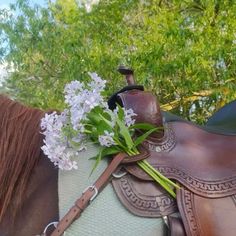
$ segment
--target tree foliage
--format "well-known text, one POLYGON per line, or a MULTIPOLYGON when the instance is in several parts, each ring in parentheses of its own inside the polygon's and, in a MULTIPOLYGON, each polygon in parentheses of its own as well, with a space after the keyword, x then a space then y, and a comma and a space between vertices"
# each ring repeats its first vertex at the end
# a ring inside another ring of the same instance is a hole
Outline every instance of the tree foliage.
POLYGON ((19 0, 12 7, 12 11, 19 12, 11 16, 1 17, 0 29, 1 39, 8 42, 2 44, 1 53, 3 59, 13 63, 15 71, 8 80, 6 85, 14 96, 32 105, 44 108, 61 108, 63 104, 63 88, 66 83, 74 79, 86 80, 88 71, 96 72, 109 82, 107 96, 124 85, 124 78, 116 72, 116 68, 121 64, 134 68, 137 83, 142 84, 157 95, 164 109, 173 109, 178 113, 186 118, 202 122, 216 109, 235 97, 236 39, 236 20, 235 16, 236 4, 231 0, 211 0, 207 1, 195 0, 149 0, 145 1, 139 0, 100 0, 98 4, 94 4, 89 12, 84 5, 78 5, 75 0, 58 0, 54 3, 48 3, 47 7, 30 6, 27 0, 19 0))

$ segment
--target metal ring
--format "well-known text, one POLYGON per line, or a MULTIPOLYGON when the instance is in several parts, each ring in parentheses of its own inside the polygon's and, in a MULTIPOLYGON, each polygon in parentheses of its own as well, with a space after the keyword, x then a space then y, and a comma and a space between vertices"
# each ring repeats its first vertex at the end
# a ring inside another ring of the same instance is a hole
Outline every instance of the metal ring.
POLYGON ((169 228, 169 226, 168 217, 166 216, 162 216, 162 218, 167 227, 169 228))
MULTIPOLYGON (((34 235, 37 236, 46 236, 47 234, 46 233, 50 226, 52 226, 52 225, 56 228, 59 222, 55 221, 56 222, 50 222, 45 228, 42 234, 40 235, 34 235)), ((63 236, 67 235, 66 234, 66 231, 64 231, 63 236)))
POLYGON ((117 173, 112 173, 112 176, 115 178, 120 178, 126 175, 127 173, 128 172, 124 170, 123 172, 121 171, 120 171, 117 173))
POLYGON ((98 194, 98 188, 97 190, 96 186, 92 185, 94 186, 89 186, 81 193, 83 194, 89 189, 94 190, 94 195, 90 198, 90 202, 94 200, 94 199, 98 194))

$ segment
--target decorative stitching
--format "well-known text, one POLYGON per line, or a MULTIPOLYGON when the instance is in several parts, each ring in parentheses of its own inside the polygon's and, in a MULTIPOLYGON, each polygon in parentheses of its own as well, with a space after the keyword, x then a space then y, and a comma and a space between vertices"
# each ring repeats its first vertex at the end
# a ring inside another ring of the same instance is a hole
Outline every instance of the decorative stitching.
MULTIPOLYGON (((193 177, 178 168, 179 169, 166 166, 158 166, 158 164, 152 164, 153 167, 159 171, 164 175, 169 178, 172 178, 177 180, 192 191, 198 194, 202 194, 203 196, 212 197, 217 197, 228 196, 236 193, 236 180, 235 176, 231 176, 231 177, 220 180, 211 181, 207 181, 193 177)), ((129 170, 141 176, 148 177, 140 168, 136 166, 131 166, 133 167, 129 167, 129 170)))
POLYGON ((184 172, 179 169, 168 167, 162 167, 154 165, 153 166, 163 174, 169 176, 167 177, 178 179, 178 181, 183 182, 190 188, 197 193, 200 193, 208 195, 213 195, 215 196, 224 194, 229 195, 235 192, 236 190, 236 181, 235 176, 217 181, 211 181, 213 182, 207 181, 209 182, 196 178, 195 178, 184 172))
POLYGON ((120 184, 122 191, 123 194, 127 200, 131 205, 137 209, 137 208, 141 211, 147 211, 151 213, 152 214, 159 214, 161 217, 164 213, 168 212, 169 214, 175 212, 177 209, 176 201, 171 197, 164 193, 160 195, 154 196, 144 196, 147 198, 140 198, 134 191, 132 187, 132 184, 124 177, 123 176, 120 180, 120 184))
POLYGON ((165 134, 164 132, 164 137, 155 141, 149 140, 151 139, 146 139, 143 143, 143 144, 148 150, 158 152, 168 152, 172 150, 175 146, 176 144, 176 140, 174 132, 171 126, 171 124, 166 123, 164 126, 165 134))
POLYGON ((185 189, 183 191, 183 199, 185 207, 184 208, 185 214, 187 217, 188 224, 191 234, 191 236, 200 236, 200 233, 198 229, 199 228, 197 223, 195 211, 194 213, 194 207, 193 202, 194 204, 194 198, 193 200, 194 195, 193 193, 185 189))

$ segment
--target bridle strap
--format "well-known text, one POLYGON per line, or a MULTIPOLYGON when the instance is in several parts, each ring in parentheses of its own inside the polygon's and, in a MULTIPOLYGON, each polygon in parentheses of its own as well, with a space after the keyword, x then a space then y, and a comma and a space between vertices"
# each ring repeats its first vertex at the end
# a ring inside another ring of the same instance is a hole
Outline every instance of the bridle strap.
POLYGON ((70 209, 64 217, 58 223, 56 228, 51 235, 52 236, 62 236, 65 231, 73 222, 74 220, 78 219, 81 215, 83 211, 96 196, 108 183, 112 175, 112 174, 117 168, 127 155, 128 154, 122 153, 118 153, 113 159, 108 166, 93 185, 86 188, 81 197, 75 202, 74 206, 70 208, 70 209))

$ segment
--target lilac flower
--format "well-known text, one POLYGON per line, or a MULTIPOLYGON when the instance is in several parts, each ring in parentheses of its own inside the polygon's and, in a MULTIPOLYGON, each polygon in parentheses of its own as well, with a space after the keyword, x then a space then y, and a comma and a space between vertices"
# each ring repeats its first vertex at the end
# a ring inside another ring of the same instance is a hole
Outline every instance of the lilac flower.
MULTIPOLYGON (((63 131, 64 126, 68 123, 69 120, 68 111, 66 110, 60 114, 58 114, 54 112, 50 114, 45 114, 45 117, 42 119, 41 124, 42 132, 45 136, 44 140, 44 144, 41 148, 43 151, 53 163, 61 169, 67 170, 76 169, 77 167, 77 163, 71 159, 77 155, 77 151, 81 150, 85 146, 80 146, 77 150, 73 149, 69 144, 67 138, 64 134, 63 131)), ((82 140, 80 140, 81 142, 82 144, 82 140)))
POLYGON ((78 130, 79 128, 79 124, 80 124, 82 120, 86 119, 86 115, 95 107, 99 105, 107 109, 107 105, 104 101, 103 97, 101 96, 101 92, 102 92, 105 86, 106 81, 102 80, 96 73, 89 73, 89 74, 92 79, 92 80, 89 84, 89 89, 86 89, 84 83, 81 83, 77 81, 72 81, 70 84, 66 85, 65 92, 65 96, 67 105, 68 105, 71 118, 71 123, 74 130, 78 130))
POLYGON ((98 139, 99 143, 103 146, 109 147, 116 144, 113 138, 114 137, 114 133, 113 132, 109 133, 108 131, 104 131, 104 135, 99 135, 98 139))
POLYGON ((90 87, 92 91, 96 91, 100 92, 104 90, 106 83, 106 81, 101 79, 101 77, 100 77, 95 73, 90 73, 89 71, 88 75, 89 74, 92 79, 93 80, 89 83, 89 87, 90 87))
POLYGON ((127 127, 129 127, 135 123, 135 119, 132 119, 133 116, 137 116, 136 112, 135 114, 134 111, 131 109, 124 109, 125 115, 125 123, 127 127))
MULTIPOLYGON (((77 156, 79 151, 86 149, 85 141, 86 139, 85 130, 83 122, 87 119, 86 116, 94 107, 99 106, 103 107, 104 109, 108 109, 106 104, 101 94, 104 89, 106 81, 102 80, 96 73, 88 73, 93 80, 88 85, 88 90, 83 82, 73 81, 66 85, 64 91, 65 95, 65 99, 68 109, 65 109, 60 115, 55 112, 48 114, 45 115, 41 122, 42 133, 45 135, 44 142, 42 149, 45 155, 57 166, 61 169, 67 170, 76 169, 77 167, 77 162, 71 160, 77 156), (68 126, 72 127, 75 132, 68 138, 63 130, 68 126)), ((107 138, 107 144, 112 143, 111 136, 109 142, 107 138)))
MULTIPOLYGON (((136 112, 135 114, 134 112, 131 108, 129 109, 122 108, 124 112, 124 122, 127 127, 129 127, 135 123, 135 119, 131 118, 134 116, 137 116, 136 112)), ((116 117, 118 114, 118 106, 117 108, 113 110, 113 113, 116 117)))

